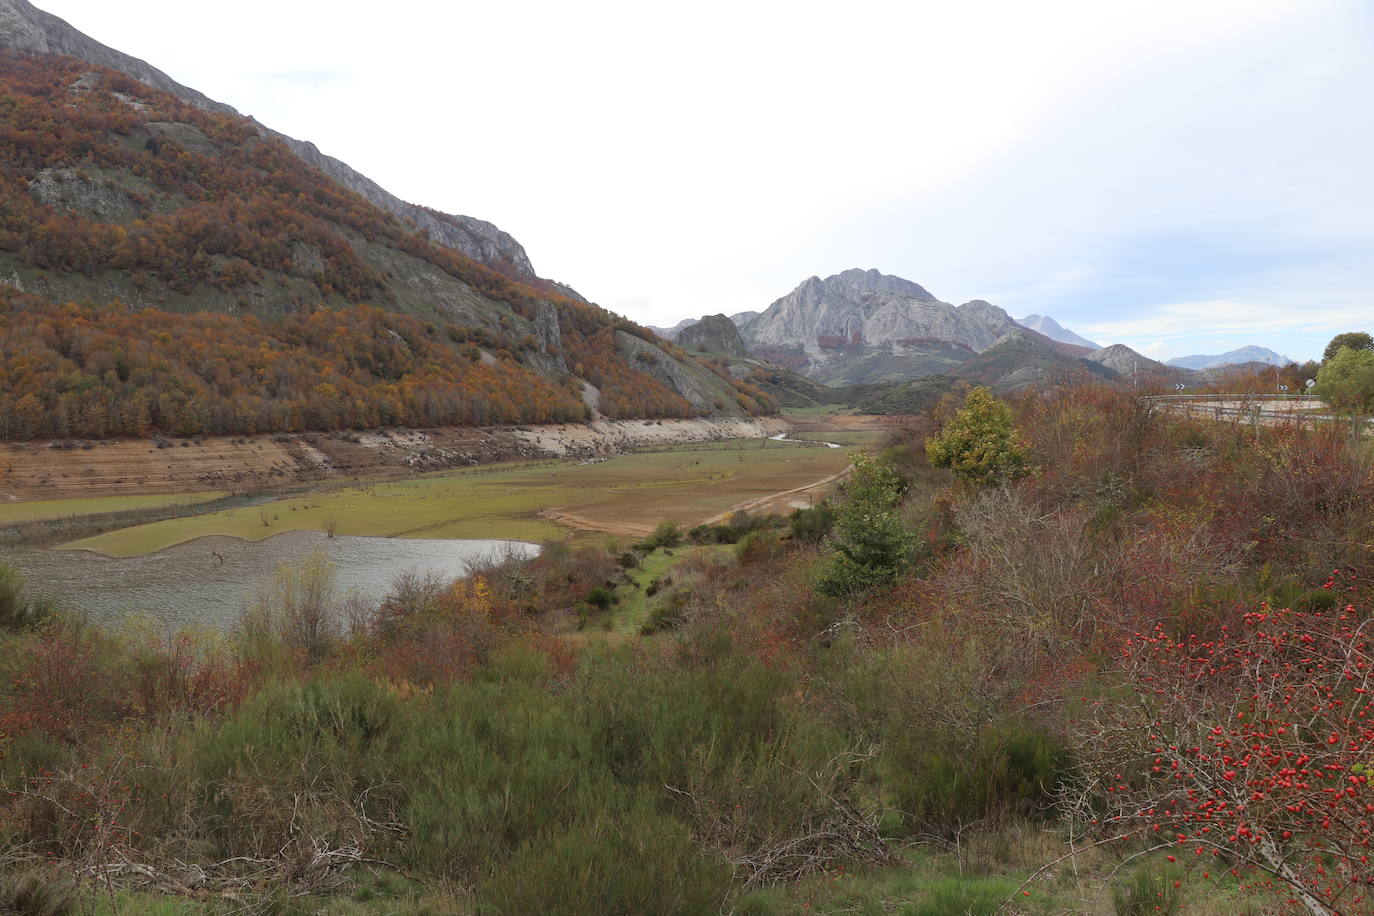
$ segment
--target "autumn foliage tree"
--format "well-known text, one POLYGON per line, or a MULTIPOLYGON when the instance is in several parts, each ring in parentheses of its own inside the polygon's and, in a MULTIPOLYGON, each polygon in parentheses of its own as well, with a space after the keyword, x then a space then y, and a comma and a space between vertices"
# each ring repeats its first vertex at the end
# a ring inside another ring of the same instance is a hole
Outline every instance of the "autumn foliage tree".
POLYGON ((984 386, 969 391, 964 405, 944 426, 938 434, 927 440, 926 455, 932 466, 950 468, 959 477, 981 486, 1013 481, 1025 475, 1029 469, 1029 452, 1017 430, 1009 407, 984 386))

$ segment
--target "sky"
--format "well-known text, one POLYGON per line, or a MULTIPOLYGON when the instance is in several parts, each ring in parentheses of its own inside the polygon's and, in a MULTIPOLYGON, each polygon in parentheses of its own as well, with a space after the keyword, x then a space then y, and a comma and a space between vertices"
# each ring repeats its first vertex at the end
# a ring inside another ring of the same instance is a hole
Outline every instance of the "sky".
POLYGON ((1018 317, 1044 313, 1104 345, 1121 342, 1158 359, 1260 344, 1297 359, 1316 357, 1335 332, 1374 328, 1374 3, 1364 0, 1053 0, 694 2, 500 0, 496 2, 244 0, 228 5, 166 0, 38 0, 38 5, 90 35, 287 134, 313 142, 407 200, 492 221, 521 241, 540 275, 570 284, 591 299, 645 324, 670 325, 685 317, 763 309, 810 276, 870 267, 916 281, 947 302, 988 299, 1018 317))

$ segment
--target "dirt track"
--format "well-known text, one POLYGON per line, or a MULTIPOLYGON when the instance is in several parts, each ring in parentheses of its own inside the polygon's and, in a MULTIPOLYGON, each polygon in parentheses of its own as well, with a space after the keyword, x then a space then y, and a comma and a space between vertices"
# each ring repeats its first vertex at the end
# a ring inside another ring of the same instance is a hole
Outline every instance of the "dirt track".
POLYGON ((0 500, 38 500, 134 494, 178 493, 216 489, 240 492, 334 479, 380 477, 406 471, 426 471, 525 459, 603 457, 641 448, 734 438, 760 438, 787 428, 787 422, 777 418, 741 420, 701 420, 624 421, 546 426, 288 434, 194 439, 130 439, 84 442, 33 442, 0 444, 0 500))

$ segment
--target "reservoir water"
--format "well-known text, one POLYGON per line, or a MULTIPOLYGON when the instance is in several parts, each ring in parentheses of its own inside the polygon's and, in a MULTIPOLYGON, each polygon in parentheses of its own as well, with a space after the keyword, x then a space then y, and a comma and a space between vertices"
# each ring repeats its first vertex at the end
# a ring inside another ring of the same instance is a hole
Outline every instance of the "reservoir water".
POLYGON ((113 559, 87 551, 41 549, 6 551, 0 559, 20 569, 32 594, 54 599, 65 607, 84 611, 97 621, 114 625, 127 615, 139 615, 173 628, 184 626, 227 628, 267 584, 280 564, 300 561, 317 549, 323 549, 335 566, 338 593, 355 589, 363 599, 375 601, 384 596, 397 576, 409 571, 455 578, 467 575, 469 564, 512 552, 526 557, 538 553, 537 545, 507 540, 431 540, 370 537, 329 537, 318 531, 292 531, 257 542, 227 537, 205 537, 146 556, 113 559))

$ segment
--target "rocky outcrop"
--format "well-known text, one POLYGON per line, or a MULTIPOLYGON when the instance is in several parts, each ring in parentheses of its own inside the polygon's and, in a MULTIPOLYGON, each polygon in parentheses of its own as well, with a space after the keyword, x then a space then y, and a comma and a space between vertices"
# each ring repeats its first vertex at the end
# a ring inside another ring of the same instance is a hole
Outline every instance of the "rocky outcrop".
POLYGON ((74 211, 101 222, 112 223, 126 223, 138 217, 138 209, 124 192, 117 187, 93 180, 72 168, 50 168, 41 170, 29 184, 29 192, 42 203, 62 211, 74 211))
POLYGON ((536 312, 531 331, 539 342, 539 348, 526 354, 526 363, 545 377, 557 379, 571 373, 563 354, 561 335, 556 307, 547 302, 541 301, 536 304, 536 312))
POLYGON ((737 415, 741 413, 733 388, 705 367, 695 363, 678 361, 656 346, 620 329, 616 334, 617 350, 630 366, 654 378, 684 398, 703 413, 718 415, 737 415))
MULTIPOLYGON (((512 236, 486 221, 464 216, 443 214, 402 201, 342 161, 322 153, 313 143, 296 139, 259 125, 263 134, 280 140, 303 160, 376 205, 409 222, 435 242, 499 270, 529 278, 537 276, 524 249, 512 236)), ((0 48, 39 54, 63 54, 123 73, 137 80, 174 95, 202 109, 240 116, 235 109, 181 84, 148 63, 108 47, 92 39, 59 18, 34 7, 28 0, 0 0, 0 48)))
POLYGON ((685 328, 678 334, 677 343, 686 349, 713 354, 721 354, 739 357, 746 357, 750 355, 735 323, 723 314, 718 314, 704 317, 699 321, 685 328))

